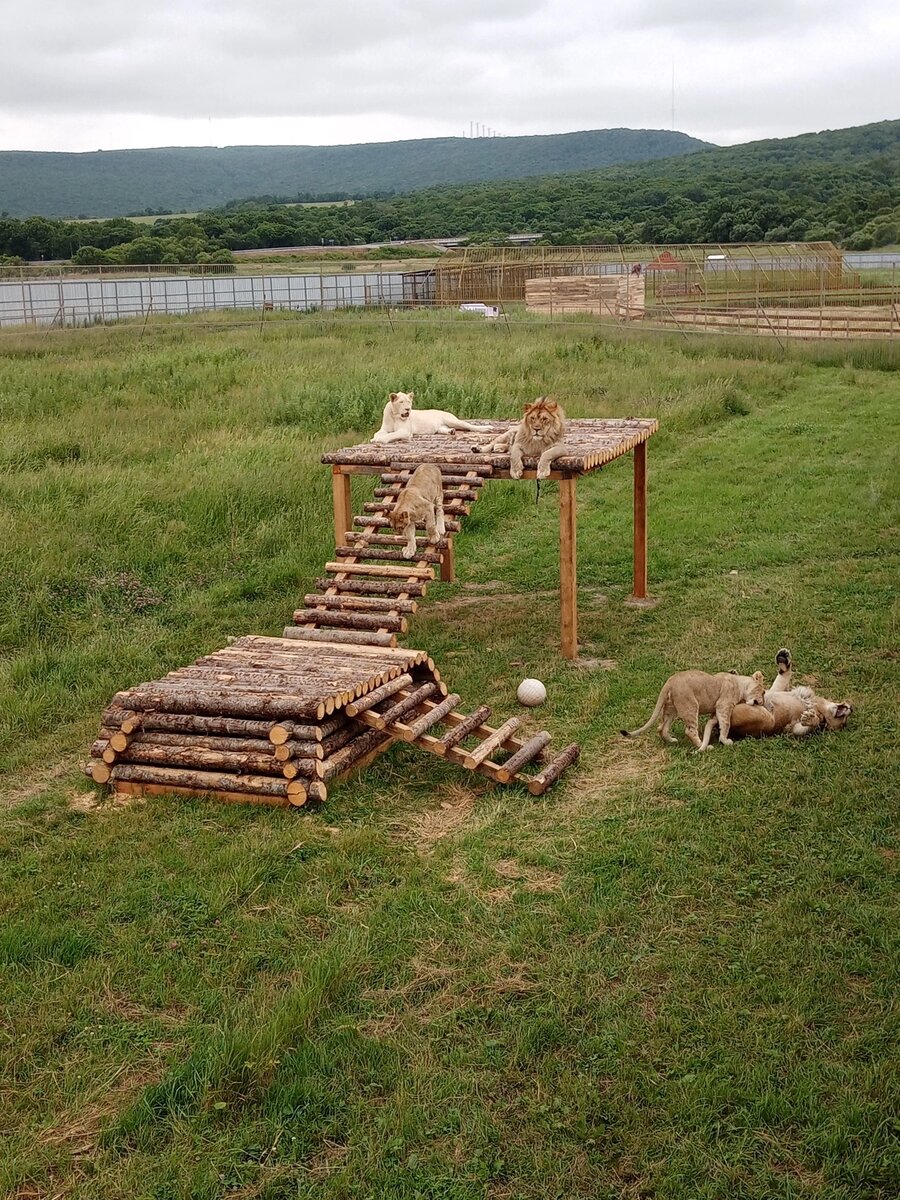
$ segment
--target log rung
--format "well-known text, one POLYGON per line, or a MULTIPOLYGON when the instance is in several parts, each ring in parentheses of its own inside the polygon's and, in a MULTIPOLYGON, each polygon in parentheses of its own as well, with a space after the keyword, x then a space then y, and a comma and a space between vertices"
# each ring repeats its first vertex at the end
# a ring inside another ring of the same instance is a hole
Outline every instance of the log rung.
POLYGON ((337 547, 335 552, 338 557, 359 558, 377 561, 420 563, 418 562, 437 563, 442 562, 442 554, 438 552, 417 548, 413 557, 407 559, 398 548, 391 548, 380 546, 370 546, 365 543, 359 543, 353 546, 343 546, 337 547))
POLYGON ((563 772, 580 757, 580 748, 576 743, 572 743, 557 755, 541 772, 530 779, 527 784, 529 792, 533 795, 542 795, 553 783, 557 781, 563 772))
POLYGON ((283 637, 298 641, 337 643, 349 645, 367 645, 371 646, 396 647, 397 643, 396 636, 389 632, 352 630, 324 629, 311 629, 295 626, 287 626, 283 633, 283 637))
POLYGON ((419 580, 408 580, 404 582, 389 580, 371 580, 346 578, 337 580, 321 577, 315 580, 315 586, 322 591, 337 589, 339 593, 351 596, 359 596, 374 600, 386 596, 405 596, 422 597, 426 591, 426 584, 419 580))
POLYGON ((349 594, 326 595, 322 594, 306 594, 304 598, 304 604, 309 607, 319 607, 348 612, 394 612, 411 614, 417 610, 417 603, 413 600, 387 596, 368 597, 349 594))
POLYGON ((503 742, 517 730, 521 723, 518 717, 511 717, 492 734, 467 753, 465 759, 465 766, 469 769, 473 769, 481 763, 487 760, 492 752, 502 746, 503 742))
POLYGON ((443 752, 453 748, 463 741, 490 718, 492 710, 489 705, 482 705, 443 735, 439 740, 443 752))
POLYGON ((319 609, 309 608, 294 611, 294 622, 298 625, 312 624, 320 627, 339 628, 364 631, 381 629, 394 632, 407 632, 407 622, 401 616, 384 612, 376 614, 335 611, 330 609, 319 609))
POLYGON ((381 722, 383 728, 389 726, 417 708, 426 700, 433 696, 441 693, 441 689, 444 685, 429 681, 413 691, 386 709, 372 714, 381 722))
MULTIPOLYGON (((447 486, 460 485, 477 489, 483 486, 484 481, 482 477, 463 474, 449 474, 442 472, 442 485, 447 486)), ((406 472, 384 472, 380 477, 384 485, 395 484, 406 484, 412 472, 407 470, 406 472)))
POLYGON ((500 782, 507 783, 511 781, 522 767, 539 758, 551 740, 551 734, 546 731, 542 731, 529 740, 517 751, 501 764, 498 776, 500 782))
MULTIPOLYGON (((391 528, 390 522, 385 515, 363 515, 354 517, 354 524, 362 528, 371 528, 380 529, 391 528)), ((453 515, 449 515, 445 509, 445 526, 447 531, 451 533, 457 533, 461 531, 461 524, 453 515)), ((390 510, 390 506, 367 505, 363 506, 367 513, 383 514, 390 510)), ((457 514, 464 516, 468 514, 468 509, 457 514)), ((451 514, 458 510, 450 510, 451 514)))
MULTIPOLYGON (((411 579, 430 580, 434 579, 434 570, 429 566, 420 567, 410 564, 404 567, 386 565, 345 563, 337 561, 326 563, 325 570, 337 574, 344 573, 352 575, 370 576, 377 579, 387 578, 395 580, 399 578, 411 579)), ((329 586, 340 586, 339 581, 329 581, 329 586)))
POLYGON ((420 717, 403 728, 400 736, 405 740, 414 740, 419 737, 434 725, 438 724, 445 716, 460 704, 462 698, 457 694, 451 693, 440 703, 420 717))

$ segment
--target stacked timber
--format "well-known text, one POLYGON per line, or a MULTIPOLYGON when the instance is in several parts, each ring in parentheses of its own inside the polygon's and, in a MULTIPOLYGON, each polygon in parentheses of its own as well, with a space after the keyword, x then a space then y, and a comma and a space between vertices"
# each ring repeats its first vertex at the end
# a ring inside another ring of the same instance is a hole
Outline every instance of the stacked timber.
POLYGON ((228 800, 299 806, 311 799, 325 800, 329 781, 368 760, 391 743, 391 736, 371 729, 349 716, 347 704, 367 696, 390 697, 406 686, 431 686, 434 695, 447 693, 432 662, 424 652, 336 642, 310 644, 292 639, 245 637, 157 680, 118 692, 103 714, 101 732, 93 745, 87 773, 98 783, 110 783, 118 792, 207 794, 228 800))
POLYGON ((619 314, 620 284, 629 277, 622 273, 597 275, 560 276, 527 280, 525 284, 526 311, 550 315, 562 315, 570 313, 588 313, 593 315, 616 318, 619 314))

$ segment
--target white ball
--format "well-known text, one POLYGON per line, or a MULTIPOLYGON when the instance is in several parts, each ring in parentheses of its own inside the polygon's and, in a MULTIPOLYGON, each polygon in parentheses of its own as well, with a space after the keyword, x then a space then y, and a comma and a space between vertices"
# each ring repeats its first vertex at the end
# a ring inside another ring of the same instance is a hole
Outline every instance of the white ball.
POLYGON ((545 702, 547 695, 545 686, 541 681, 531 678, 527 678, 522 680, 517 690, 517 699, 523 706, 534 707, 540 705, 545 702))

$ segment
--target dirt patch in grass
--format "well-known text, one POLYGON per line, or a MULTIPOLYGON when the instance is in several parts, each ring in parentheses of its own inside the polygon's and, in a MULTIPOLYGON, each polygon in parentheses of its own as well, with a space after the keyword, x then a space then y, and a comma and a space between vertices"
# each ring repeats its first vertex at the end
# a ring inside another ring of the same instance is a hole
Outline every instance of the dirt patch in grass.
POLYGON ((521 864, 513 859, 500 859, 493 866, 493 870, 501 877, 519 882, 529 891, 540 893, 558 891, 561 886, 563 877, 560 873, 539 868, 534 866, 521 864))
POLYGON ((423 855, 430 854, 438 842, 458 832, 470 821, 479 793, 461 784, 450 784, 440 793, 437 807, 411 814, 397 821, 393 827, 402 840, 409 842, 423 855))
MULTIPOLYGON (((616 807, 615 801, 623 793, 639 787, 646 798, 654 797, 653 804, 658 807, 661 800, 654 794, 667 764, 666 749, 647 740, 639 742, 618 738, 609 742, 605 752, 595 749, 586 765, 579 765, 579 771, 567 781, 557 804, 557 812, 561 817, 582 815, 589 810, 596 812, 612 811, 616 807)), ((675 806, 676 801, 666 800, 667 806, 675 806)))
MULTIPOLYGON (((73 1113, 61 1115, 56 1123, 42 1132, 40 1139, 46 1146, 66 1147, 74 1159, 90 1155, 96 1148, 103 1126, 112 1118, 132 1103, 138 1094, 162 1077, 164 1070, 160 1054, 152 1062, 130 1070, 124 1067, 109 1083, 107 1090, 73 1113)), ((159 1052, 169 1048, 161 1042, 155 1049, 159 1052)))

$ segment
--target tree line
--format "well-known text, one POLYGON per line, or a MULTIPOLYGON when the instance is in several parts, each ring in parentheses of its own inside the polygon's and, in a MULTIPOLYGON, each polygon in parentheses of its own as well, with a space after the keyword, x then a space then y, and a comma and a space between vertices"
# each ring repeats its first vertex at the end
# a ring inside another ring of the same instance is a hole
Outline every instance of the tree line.
POLYGON ((431 188, 403 195, 365 198, 348 205, 311 207, 275 202, 245 202, 183 218, 158 219, 151 225, 138 225, 126 219, 76 222, 34 217, 23 220, 0 218, 0 254, 13 259, 69 259, 77 263, 228 262, 232 251, 297 246, 355 245, 392 240, 467 237, 474 242, 500 240, 509 233, 536 232, 549 244, 805 241, 831 240, 849 249, 867 250, 900 241, 900 124, 899 120, 856 129, 714 150, 642 165, 534 179, 431 188))

